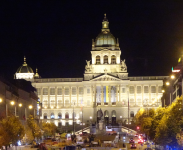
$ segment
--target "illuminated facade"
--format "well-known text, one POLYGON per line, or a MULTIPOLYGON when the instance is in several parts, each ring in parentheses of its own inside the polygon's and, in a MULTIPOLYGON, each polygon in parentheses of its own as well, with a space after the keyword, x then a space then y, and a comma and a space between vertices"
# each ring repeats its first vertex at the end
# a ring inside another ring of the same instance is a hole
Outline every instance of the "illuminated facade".
POLYGON ((56 125, 62 124, 64 126, 68 124, 72 125, 74 116, 74 120, 78 123, 82 121, 82 115, 83 117, 83 122, 87 122, 92 118, 93 123, 97 121, 97 111, 102 108, 103 114, 103 118, 106 123, 115 123, 121 120, 125 122, 128 120, 128 115, 131 120, 136 113, 141 107, 148 108, 156 108, 161 106, 161 97, 162 95, 161 90, 163 83, 163 76, 130 77, 128 76, 127 67, 125 61, 120 59, 121 55, 121 52, 118 41, 111 33, 109 27, 109 23, 105 15, 102 25, 102 31, 92 43, 91 57, 91 61, 86 61, 84 78, 40 78, 36 71, 36 78, 29 79, 37 90, 38 95, 42 104, 42 114, 41 119, 48 121, 54 121, 56 125), (83 113, 81 113, 81 106, 83 109, 83 113), (128 100, 129 102, 129 112, 128 109, 128 100), (73 108, 74 110, 74 115, 73 114, 73 108))

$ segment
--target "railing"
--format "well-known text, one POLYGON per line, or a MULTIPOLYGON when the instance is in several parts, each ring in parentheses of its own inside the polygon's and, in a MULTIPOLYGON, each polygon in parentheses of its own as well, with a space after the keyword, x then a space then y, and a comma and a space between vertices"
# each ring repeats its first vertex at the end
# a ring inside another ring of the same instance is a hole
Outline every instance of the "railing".
POLYGON ((34 82, 40 83, 43 82, 82 82, 83 80, 83 78, 42 78, 40 79, 34 79, 33 83, 34 82))
POLYGON ((134 81, 138 80, 136 81, 143 80, 164 80, 162 79, 169 77, 167 76, 143 76, 141 77, 128 77, 128 79, 130 79, 132 81, 136 80, 134 81))

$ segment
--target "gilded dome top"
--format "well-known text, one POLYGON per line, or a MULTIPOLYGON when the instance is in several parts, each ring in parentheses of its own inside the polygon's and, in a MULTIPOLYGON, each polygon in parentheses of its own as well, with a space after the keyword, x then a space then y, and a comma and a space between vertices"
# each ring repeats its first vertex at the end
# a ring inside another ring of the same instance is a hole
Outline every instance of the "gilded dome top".
POLYGON ((27 65, 25 56, 24 59, 24 64, 21 64, 23 65, 18 68, 16 73, 34 73, 31 67, 27 65))
POLYGON ((102 24, 102 28, 101 32, 97 37, 95 41, 95 46, 115 46, 116 44, 116 40, 114 36, 110 33, 109 24, 109 23, 106 17, 106 14, 104 14, 104 18, 102 24))

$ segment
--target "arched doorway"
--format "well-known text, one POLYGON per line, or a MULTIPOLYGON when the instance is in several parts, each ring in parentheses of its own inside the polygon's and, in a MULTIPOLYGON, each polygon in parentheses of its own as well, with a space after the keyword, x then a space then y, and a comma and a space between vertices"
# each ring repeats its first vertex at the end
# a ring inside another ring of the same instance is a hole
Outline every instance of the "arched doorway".
POLYGON ((112 125, 116 124, 116 111, 114 109, 111 114, 112 120, 112 125))
POLYGON ((104 121, 107 126, 109 123, 109 113, 106 109, 104 112, 104 121))

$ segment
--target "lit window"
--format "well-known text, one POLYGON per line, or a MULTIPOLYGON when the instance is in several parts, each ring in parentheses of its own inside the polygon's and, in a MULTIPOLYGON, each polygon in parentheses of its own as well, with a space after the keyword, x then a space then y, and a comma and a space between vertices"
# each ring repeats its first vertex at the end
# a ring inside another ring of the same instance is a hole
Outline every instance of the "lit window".
POLYGON ((106 54, 104 57, 104 64, 108 64, 108 56, 106 54))
POLYGON ((113 55, 111 57, 111 64, 116 64, 116 57, 117 56, 113 55))
POLYGON ((72 95, 76 95, 76 87, 72 87, 72 95))
POLYGON ((43 95, 48 95, 48 88, 43 88, 43 95))
POLYGON ((129 90, 130 94, 134 94, 134 86, 130 86, 129 90))
POLYGON ((65 95, 69 95, 69 88, 65 88, 65 95))
POLYGON ((58 88, 57 94, 60 95, 62 95, 62 88, 58 88))
POLYGON ((96 64, 100 64, 100 56, 96 56, 96 64))
POLYGON ((149 87, 148 86, 144 86, 144 93, 149 93, 149 87))
POLYGON ((156 93, 156 87, 155 86, 151 86, 151 93, 156 93))
POLYGON ((137 86, 137 93, 140 94, 141 94, 141 86, 137 86))
POLYGON ((51 113, 51 117, 49 118, 54 119, 55 118, 54 113, 51 113))
POLYGON ((55 95, 55 88, 50 88, 50 95, 55 95))
POLYGON ((89 95, 90 91, 90 88, 87 88, 87 92, 89 95))
POLYGON ((79 95, 82 95, 83 93, 83 87, 79 87, 79 95))

